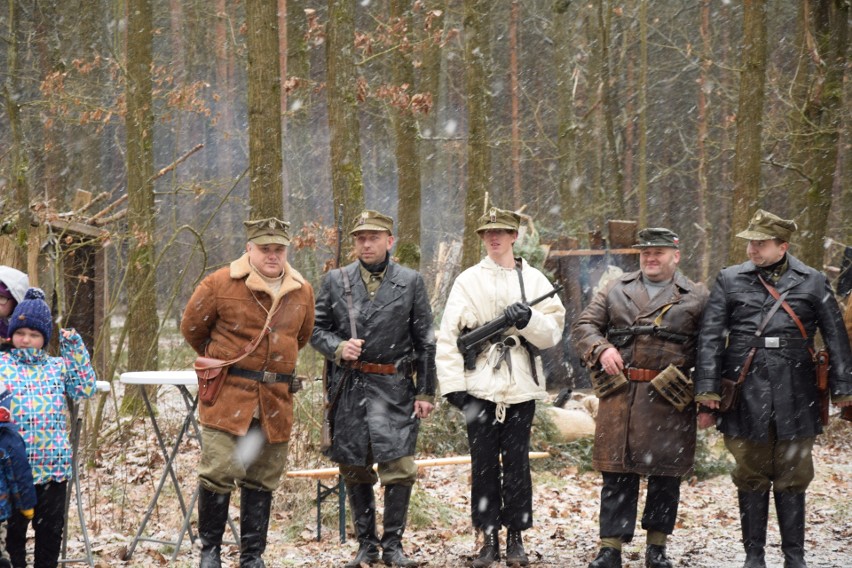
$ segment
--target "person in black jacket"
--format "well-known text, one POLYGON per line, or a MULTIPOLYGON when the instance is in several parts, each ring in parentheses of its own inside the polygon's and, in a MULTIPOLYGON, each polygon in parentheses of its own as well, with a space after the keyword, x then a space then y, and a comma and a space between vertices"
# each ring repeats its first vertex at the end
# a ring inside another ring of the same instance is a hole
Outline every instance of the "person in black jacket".
POLYGON ((737 463, 731 475, 738 492, 743 541, 746 554, 744 568, 763 568, 770 489, 774 494, 786 568, 804 568, 805 492, 814 475, 812 449, 815 437, 822 432, 814 357, 814 334, 819 330, 831 361, 829 384, 833 402, 839 406, 852 405, 852 365, 849 342, 837 303, 825 276, 788 253, 789 241, 797 228, 795 223, 759 209, 752 217, 748 229, 736 235, 748 241, 747 251, 750 261, 723 269, 715 281, 703 316, 696 369, 694 374, 696 399, 699 403, 699 427, 705 428, 715 424, 724 435, 725 443, 737 463), (719 414, 721 378, 737 379, 752 349, 754 356, 736 401, 728 411, 719 414), (773 314, 773 287, 802 324, 803 334, 792 315, 782 304, 773 314))
POLYGON ((345 566, 352 567, 378 562, 380 544, 384 563, 393 566, 415 566, 420 564, 405 557, 402 542, 410 496, 417 472, 414 456, 420 418, 428 418, 433 409, 435 386, 435 338, 432 313, 423 279, 419 273, 391 261, 390 252, 394 242, 392 218, 367 209, 356 218, 351 233, 358 260, 325 276, 316 300, 316 318, 311 344, 332 363, 328 387, 333 423, 332 444, 325 454, 339 465, 350 501, 359 547, 355 557, 345 566), (378 477, 384 487, 384 531, 380 541, 377 536, 373 487, 378 477), (378 476, 372 468, 378 462, 378 476))

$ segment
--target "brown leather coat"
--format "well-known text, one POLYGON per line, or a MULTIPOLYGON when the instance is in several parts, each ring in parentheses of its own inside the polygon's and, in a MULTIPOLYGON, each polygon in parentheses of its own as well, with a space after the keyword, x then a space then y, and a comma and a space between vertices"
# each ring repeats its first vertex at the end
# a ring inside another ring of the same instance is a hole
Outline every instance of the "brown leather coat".
MULTIPOLYGON (((314 296, 312 286, 287 263, 282 287, 275 295, 249 264, 245 254, 240 259, 206 277, 195 290, 186 307, 181 324, 181 333, 196 352, 202 355, 227 360, 236 358, 243 348, 261 333, 268 311, 281 307, 272 330, 251 354, 237 364, 248 370, 293 374, 295 370, 298 352, 309 341, 314 322, 314 296)), ((262 383, 251 379, 229 375, 214 405, 199 403, 200 422, 206 426, 241 436, 246 433, 256 409, 269 443, 288 442, 293 420, 292 396, 287 383, 262 383)))
MULTIPOLYGON (((651 301, 642 280, 640 271, 627 274, 612 282, 594 298, 572 326, 572 339, 578 352, 592 371, 599 370, 598 360, 603 351, 615 345, 606 337, 609 330, 641 325, 651 325, 663 314, 657 323, 672 332, 689 336, 685 343, 679 343, 651 335, 637 335, 618 348, 626 366, 659 371, 672 364, 686 372, 694 366, 700 319, 709 292, 703 284, 693 282, 678 272, 672 283, 651 301)), ((680 413, 655 391, 648 382, 630 381, 627 386, 601 400, 596 420, 596 430, 593 464, 600 471, 654 475, 683 476, 692 468, 695 450, 696 424, 694 407, 690 405, 680 413)))

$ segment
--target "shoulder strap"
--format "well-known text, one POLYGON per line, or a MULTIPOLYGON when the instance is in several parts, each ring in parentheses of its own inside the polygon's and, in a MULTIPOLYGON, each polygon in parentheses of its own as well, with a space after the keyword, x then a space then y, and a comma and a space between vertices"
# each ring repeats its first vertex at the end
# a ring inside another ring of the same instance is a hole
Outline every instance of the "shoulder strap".
POLYGON ((350 323, 350 328, 351 338, 357 339, 357 333, 355 316, 354 311, 353 300, 350 280, 345 267, 340 269, 342 275, 344 287, 344 294, 347 300, 347 306, 350 323))
POLYGON ((274 317, 277 323, 277 315, 282 311, 281 308, 282 304, 280 302, 275 311, 269 313, 263 327, 262 331, 250 342, 241 349, 242 353, 237 357, 206 368, 215 368, 231 366, 244 359, 256 349, 263 338, 271 332, 272 328, 272 321, 274 317))
MULTIPOLYGON (((759 274, 758 276, 761 282, 773 298, 778 302, 780 302, 781 306, 794 322, 803 338, 808 340, 808 336, 803 324, 792 308, 784 299, 788 293, 786 291, 782 297, 775 287, 770 284, 759 274)), ((808 347, 809 351, 813 357, 817 356, 812 347, 808 347)))
POLYGON ((525 293, 525 289, 524 284, 522 272, 522 260, 519 258, 515 260, 515 269, 518 276, 521 295, 521 299, 525 304, 527 302, 525 293))
MULTIPOLYGON (((780 295, 775 297, 776 301, 770 310, 761 322, 755 333, 756 338, 762 335, 763 331, 770 320, 784 303, 789 290, 780 295)), ((739 384, 744 381, 752 363, 758 347, 752 347, 747 356, 736 382, 739 384)))

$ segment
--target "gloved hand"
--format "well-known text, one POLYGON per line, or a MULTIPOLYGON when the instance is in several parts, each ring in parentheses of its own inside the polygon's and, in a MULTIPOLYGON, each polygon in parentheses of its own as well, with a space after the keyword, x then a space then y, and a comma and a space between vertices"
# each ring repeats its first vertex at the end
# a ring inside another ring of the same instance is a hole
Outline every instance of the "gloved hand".
POLYGON ((509 323, 519 330, 525 328, 529 322, 532 314, 531 307, 521 302, 517 302, 510 305, 504 310, 508 323, 509 323))
POLYGON ((460 410, 463 410, 468 398, 468 393, 465 391, 455 391, 444 395, 447 401, 452 405, 460 410))
POLYGON ((34 516, 34 509, 30 509, 20 510, 20 512, 23 516, 29 520, 32 520, 34 516))

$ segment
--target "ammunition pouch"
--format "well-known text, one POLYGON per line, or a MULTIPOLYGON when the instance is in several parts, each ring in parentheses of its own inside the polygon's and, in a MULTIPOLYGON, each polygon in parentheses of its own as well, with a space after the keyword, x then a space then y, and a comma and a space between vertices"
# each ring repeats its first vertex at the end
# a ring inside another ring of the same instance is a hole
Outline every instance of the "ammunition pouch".
POLYGON ((627 386, 628 380, 622 372, 614 375, 609 375, 603 371, 591 372, 591 382, 594 394, 599 398, 605 398, 627 386))
POLYGON ((651 386, 667 401, 679 411, 681 412, 691 404, 694 398, 693 381, 673 365, 670 365, 658 374, 655 378, 650 381, 651 386))

